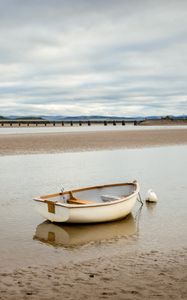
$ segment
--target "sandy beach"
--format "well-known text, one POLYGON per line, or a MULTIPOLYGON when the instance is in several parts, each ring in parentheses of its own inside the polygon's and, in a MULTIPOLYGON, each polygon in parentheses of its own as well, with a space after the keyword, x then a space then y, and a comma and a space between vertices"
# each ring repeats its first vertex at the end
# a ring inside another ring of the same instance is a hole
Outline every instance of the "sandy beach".
POLYGON ((155 129, 132 131, 134 130, 122 131, 113 131, 87 132, 53 133, 22 134, 16 134, 0 135, 0 155, 27 154, 48 153, 71 152, 88 151, 110 149, 136 148, 169 145, 187 144, 187 128, 185 129, 165 129, 159 130, 155 129))
MULTIPOLYGON (((23 267, 11 267, 11 261, 6 269, 0 270, 0 299, 5 300, 30 299, 37 300, 43 299, 47 300, 52 299, 56 300, 63 299, 127 299, 131 300, 136 299, 187 299, 187 246, 177 250, 171 245, 170 249, 165 251, 141 249, 137 244, 133 251, 125 251, 121 248, 117 251, 112 251, 107 255, 98 254, 97 257, 86 257, 80 262, 74 262, 72 253, 72 262, 63 263, 59 257, 55 260, 55 249, 54 247, 53 259, 47 263, 41 259, 40 264, 27 264, 23 267)), ((63 133, 12 134, 4 135, 0 135, 0 156, 14 155, 33 154, 48 153, 75 152, 111 149, 154 147, 173 145, 187 145, 187 129, 152 129, 145 131, 144 129, 136 131, 87 132, 63 133)))
POLYGON ((154 251, 147 252, 147 253, 139 251, 128 256, 122 255, 117 255, 106 259, 92 259, 80 264, 58 265, 54 267, 48 266, 38 266, 34 267, 28 266, 23 269, 18 269, 11 272, 0 272, 0 299, 6 300, 29 299, 52 299, 56 300, 63 299, 128 299, 186 299, 187 295, 186 285, 187 281, 187 276, 186 272, 187 262, 184 251, 167 254, 154 251))

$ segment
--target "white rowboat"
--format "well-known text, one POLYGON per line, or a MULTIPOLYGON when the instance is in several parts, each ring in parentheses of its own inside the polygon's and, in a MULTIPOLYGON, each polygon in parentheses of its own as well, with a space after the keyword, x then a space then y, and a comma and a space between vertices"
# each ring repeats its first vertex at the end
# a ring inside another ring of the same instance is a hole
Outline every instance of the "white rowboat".
POLYGON ((71 190, 49 195, 34 198, 37 210, 44 218, 54 222, 81 223, 94 223, 111 221, 123 218, 131 212, 137 200, 139 191, 139 184, 135 181, 131 183, 123 183, 103 185, 71 190))

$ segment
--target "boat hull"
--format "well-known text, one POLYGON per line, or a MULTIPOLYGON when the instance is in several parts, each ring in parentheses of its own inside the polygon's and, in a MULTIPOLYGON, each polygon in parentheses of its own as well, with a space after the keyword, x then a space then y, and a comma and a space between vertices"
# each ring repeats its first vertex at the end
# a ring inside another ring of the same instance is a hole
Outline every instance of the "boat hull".
MULTIPOLYGON (((86 205, 72 204, 62 203, 56 201, 54 205, 53 202, 46 199, 46 197, 51 198, 53 197, 50 195, 39 198, 35 198, 36 208, 40 215, 52 222, 80 223, 96 223, 112 221, 124 218, 131 212, 136 202, 138 195, 139 189, 139 185, 135 182, 136 183, 125 184, 111 185, 88 188, 73 191, 75 195, 81 196, 82 198, 90 196, 89 199, 95 195, 95 199, 98 198, 98 200, 105 191, 109 192, 114 191, 121 193, 124 189, 128 190, 128 191, 132 189, 132 192, 128 195, 114 201, 110 201, 105 203, 98 202, 90 203, 86 205), (51 204, 53 209, 49 209, 51 204)), ((61 194, 61 198, 69 197, 69 191, 61 194)))
POLYGON ((116 220, 123 218, 129 214, 132 210, 135 204, 137 199, 137 195, 133 195, 130 199, 119 203, 111 203, 107 205, 103 206, 79 207, 75 207, 69 208, 61 206, 57 206, 55 210, 55 214, 48 212, 48 207, 46 203, 36 203, 36 209, 44 218, 49 220, 53 222, 57 222, 78 223, 94 223, 111 221, 116 220))

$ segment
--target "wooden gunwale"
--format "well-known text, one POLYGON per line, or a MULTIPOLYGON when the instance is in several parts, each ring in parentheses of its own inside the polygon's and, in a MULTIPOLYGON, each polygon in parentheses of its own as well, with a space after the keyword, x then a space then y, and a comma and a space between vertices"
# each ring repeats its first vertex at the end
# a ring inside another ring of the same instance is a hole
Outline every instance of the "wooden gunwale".
POLYGON ((78 189, 70 190, 63 192, 52 194, 41 196, 38 198, 44 199, 56 197, 61 195, 65 195, 75 192, 79 192, 89 190, 100 188, 104 188, 109 187, 117 186, 134 185, 136 186, 138 184, 134 183, 119 183, 115 184, 110 184, 104 185, 94 186, 83 188, 78 189))
POLYGON ((100 188, 110 187, 117 186, 124 186, 131 185, 136 187, 135 191, 134 191, 127 196, 119 200, 111 201, 112 202, 98 203, 94 202, 92 203, 80 205, 81 204, 75 204, 61 203, 57 201, 54 201, 54 205, 69 208, 81 208, 94 207, 103 206, 114 205, 121 202, 129 200, 133 195, 139 192, 139 184, 136 182, 132 182, 130 183, 124 183, 110 184, 97 186, 93 186, 85 188, 70 190, 62 193, 62 192, 54 194, 51 194, 46 196, 42 196, 38 198, 34 198, 34 200, 39 202, 46 203, 49 201, 47 199, 55 197, 61 195, 65 195, 70 194, 74 192, 77 192, 89 190, 100 188))

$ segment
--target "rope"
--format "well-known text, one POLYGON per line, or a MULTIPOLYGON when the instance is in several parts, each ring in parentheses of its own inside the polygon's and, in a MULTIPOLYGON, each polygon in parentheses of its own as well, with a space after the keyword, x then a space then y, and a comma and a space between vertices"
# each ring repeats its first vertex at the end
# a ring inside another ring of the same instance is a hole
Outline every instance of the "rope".
POLYGON ((141 197, 140 192, 138 192, 138 196, 137 200, 141 203, 142 206, 143 204, 143 202, 141 197))

